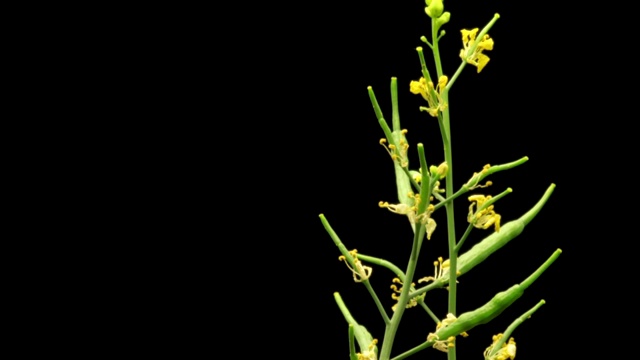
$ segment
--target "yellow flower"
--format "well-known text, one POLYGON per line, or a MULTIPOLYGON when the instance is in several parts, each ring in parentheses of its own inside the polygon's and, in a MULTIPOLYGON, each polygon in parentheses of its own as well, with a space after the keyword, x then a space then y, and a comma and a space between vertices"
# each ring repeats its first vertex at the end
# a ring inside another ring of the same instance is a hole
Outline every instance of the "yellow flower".
POLYGON ((508 342, 502 344, 501 348, 496 351, 494 355, 490 357, 491 354, 494 350, 494 348, 498 341, 502 338, 503 334, 501 333, 493 336, 493 341, 492 345, 487 348, 484 353, 485 359, 496 360, 511 360, 515 359, 516 353, 516 345, 515 341, 513 337, 510 338, 508 342))
POLYGON ((365 281, 369 279, 372 273, 372 268, 368 266, 364 266, 361 261, 357 257, 357 250, 355 249, 348 252, 352 255, 354 261, 355 269, 350 266, 345 256, 343 255, 339 256, 339 261, 344 261, 346 265, 353 274, 353 278, 355 282, 359 283, 365 281))
POLYGON ((491 205, 479 211, 475 210, 481 208, 485 202, 492 198, 491 196, 473 195, 468 198, 471 203, 468 215, 468 222, 477 228, 487 229, 494 224, 495 228, 495 231, 499 233, 501 216, 494 211, 494 206, 491 205), (476 209, 473 208, 477 205, 476 209))
POLYGON ((476 43, 476 37, 478 32, 478 28, 470 30, 462 29, 461 32, 462 34, 463 48, 460 53, 460 56, 464 61, 477 67, 478 73, 485 67, 490 60, 488 56, 481 52, 485 50, 489 51, 493 49, 494 42, 489 36, 488 34, 484 35, 482 39, 478 42, 473 52, 470 53, 470 51, 476 43))
POLYGON ((376 350, 377 352, 376 346, 378 341, 377 339, 373 339, 371 344, 369 345, 368 349, 361 353, 357 353, 357 359, 360 360, 375 360, 377 359, 376 350))
POLYGON ((391 157, 393 161, 397 161, 401 167, 406 168, 408 165, 408 159, 407 152, 409 148, 409 144, 406 140, 406 135, 409 130, 403 129, 401 133, 399 144, 399 149, 393 144, 387 145, 387 139, 381 138, 379 142, 385 149, 391 157))
POLYGON ((433 81, 426 81, 422 76, 419 81, 411 81, 410 86, 410 92, 414 94, 420 94, 428 103, 430 107, 421 107, 420 109, 428 112, 431 116, 436 117, 438 116, 438 112, 446 109, 447 105, 442 98, 442 94, 448 81, 448 76, 440 76, 437 86, 434 87, 433 81))

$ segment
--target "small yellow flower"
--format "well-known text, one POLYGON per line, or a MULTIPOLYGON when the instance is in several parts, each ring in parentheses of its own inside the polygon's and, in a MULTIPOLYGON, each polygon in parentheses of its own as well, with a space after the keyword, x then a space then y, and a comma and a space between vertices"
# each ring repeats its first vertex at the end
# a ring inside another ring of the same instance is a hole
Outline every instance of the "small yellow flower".
POLYGON ((494 225, 496 232, 499 232, 501 216, 494 211, 494 206, 491 205, 479 211, 475 210, 481 208, 485 202, 492 198, 491 196, 477 195, 471 195, 468 199, 472 202, 469 208, 468 218, 468 222, 477 228, 487 229, 493 225, 494 225), (477 208, 473 208, 477 205, 477 208))
POLYGON ((356 249, 349 251, 354 260, 355 270, 350 266, 345 256, 343 255, 339 256, 339 261, 344 261, 346 265, 353 274, 353 278, 355 282, 359 283, 369 279, 372 273, 372 267, 364 266, 361 261, 357 257, 357 250, 356 249))
MULTIPOLYGON (((448 352, 448 349, 455 347, 455 337, 451 336, 446 340, 440 340, 438 336, 434 333, 429 333, 427 337, 427 341, 435 341, 433 347, 438 350, 445 352, 448 352)), ((448 326, 455 322, 457 319, 451 312, 440 322, 438 322, 436 329, 436 333, 439 330, 448 326)), ((466 333, 462 333, 465 337, 466 333)))
POLYGON ((484 188, 492 185, 492 181, 487 181, 484 185, 480 185, 479 183, 482 178, 486 175, 491 167, 491 165, 490 164, 486 164, 483 168, 480 173, 476 172, 474 172, 472 177, 471 178, 464 186, 468 188, 468 190, 472 190, 478 188, 484 188))
POLYGON ((460 53, 460 56, 464 61, 477 67, 477 71, 478 73, 486 66, 490 59, 488 56, 481 52, 485 50, 489 51, 493 49, 494 42, 487 34, 480 40, 472 53, 469 52, 476 42, 476 37, 478 32, 478 28, 470 30, 462 29, 461 32, 462 34, 463 48, 460 53))
POLYGON ((387 202, 380 201, 378 205, 382 208, 386 208, 390 211, 394 213, 402 215, 406 215, 411 223, 414 224, 416 219, 416 207, 401 203, 397 204, 390 204, 387 202))
POLYGON ((387 139, 381 138, 379 142, 385 149, 391 157, 393 161, 397 161, 401 167, 406 168, 408 165, 408 159, 407 152, 409 148, 409 144, 407 143, 405 135, 409 132, 404 128, 401 132, 401 136, 399 144, 400 150, 395 145, 391 144, 387 145, 387 139))
POLYGON ((358 360, 376 360, 377 358, 376 351, 376 347, 378 340, 374 338, 372 342, 369 346, 367 351, 366 349, 363 353, 357 353, 357 356, 358 360))
POLYGON ((435 281, 439 279, 443 276, 444 270, 449 268, 449 261, 448 259, 444 261, 442 257, 438 257, 438 260, 433 262, 434 266, 434 276, 429 276, 419 279, 418 282, 419 283, 431 281, 435 281))
POLYGON ((493 336, 493 341, 492 345, 487 348, 484 353, 485 359, 494 360, 511 360, 515 359, 516 353, 516 345, 515 341, 512 336, 507 343, 502 344, 501 348, 496 352, 493 356, 489 357, 493 351, 495 346, 498 341, 502 338, 503 334, 501 333, 493 336))
POLYGON ((448 76, 440 76, 437 86, 434 87, 433 81, 426 81, 422 76, 419 81, 411 81, 410 86, 410 92, 414 94, 420 94, 428 103, 430 107, 421 107, 420 109, 428 112, 431 116, 436 117, 438 116, 438 112, 446 109, 447 105, 442 98, 442 94, 448 81, 448 76))

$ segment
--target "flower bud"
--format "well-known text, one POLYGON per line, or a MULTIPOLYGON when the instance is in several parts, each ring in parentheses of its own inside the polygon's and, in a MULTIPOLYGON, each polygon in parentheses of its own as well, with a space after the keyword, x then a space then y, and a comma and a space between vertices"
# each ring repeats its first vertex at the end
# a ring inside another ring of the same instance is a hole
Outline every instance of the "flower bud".
POLYGON ((447 23, 450 21, 450 12, 444 12, 442 15, 437 18, 436 23, 437 28, 438 28, 447 23))
POLYGON ((441 179, 445 178, 448 172, 449 168, 447 163, 445 161, 438 166, 436 171, 439 179, 441 180, 441 179))
POLYGON ((425 9, 426 14, 430 17, 435 19, 439 18, 442 14, 443 13, 444 7, 442 0, 430 0, 430 3, 425 9))

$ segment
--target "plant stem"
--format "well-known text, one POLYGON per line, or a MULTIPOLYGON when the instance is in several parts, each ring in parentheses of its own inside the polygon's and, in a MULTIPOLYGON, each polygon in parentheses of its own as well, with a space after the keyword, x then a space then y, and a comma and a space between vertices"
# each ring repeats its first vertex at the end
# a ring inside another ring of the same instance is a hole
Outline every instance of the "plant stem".
POLYGON ((357 355, 355 349, 355 336, 354 325, 350 323, 349 326, 349 342, 350 356, 350 360, 357 360, 357 355))
POLYGON ((391 359, 392 360, 400 360, 419 352, 431 346, 436 342, 434 341, 428 341, 407 351, 391 359))
MULTIPOLYGON (((448 312, 456 316, 457 286, 457 259, 454 210, 453 202, 448 202, 445 206, 447 217, 448 249, 449 249, 450 268, 448 300, 448 312)), ((443 140, 445 160, 448 166, 448 172, 446 175, 446 198, 453 196, 453 163, 451 146, 450 119, 448 92, 446 87, 442 94, 442 98, 447 107, 442 111, 441 132, 444 133, 443 140)), ((439 50, 439 41, 437 35, 437 25, 435 19, 432 19, 432 30, 433 52, 438 78, 444 75, 443 74, 439 50)), ((448 360, 456 360, 456 348, 454 347, 447 352, 448 360)))
MULTIPOLYGON (((422 241, 425 237, 425 225, 420 221, 416 222, 417 228, 414 237, 410 256, 401 293, 396 308, 389 324, 385 330, 382 347, 380 354, 380 360, 389 360, 391 352, 397 331, 408 302, 417 263, 420 248, 422 241)), ((436 181, 428 176, 429 172, 427 167, 425 154, 423 144, 419 143, 417 146, 423 178, 421 185, 421 199, 417 213, 419 215, 425 212, 429 204, 429 195, 436 181)))
POLYGON ((455 248, 457 254, 464 243, 470 233, 473 228, 473 224, 471 223, 470 223, 467 228, 465 232, 460 240, 457 244, 455 248))
POLYGON ((425 236, 425 225, 420 225, 415 234, 411 253, 404 282, 403 283, 402 291, 395 310, 390 322, 389 326, 386 327, 380 356, 380 360, 386 360, 390 359, 390 354, 401 319, 406 307, 409 297, 408 297, 411 287, 411 282, 413 278, 418 259, 419 245, 419 238, 425 236))
POLYGON ((423 307, 423 308, 434 321, 436 325, 440 322, 440 320, 430 309, 426 304, 423 299, 418 299, 418 302, 421 307, 423 307))
POLYGON ((452 77, 448 82, 445 88, 445 91, 448 92, 451 88, 453 84, 461 73, 467 63, 463 60, 457 70, 452 77))
POLYGON ((425 286, 421 288, 410 294, 411 299, 412 298, 432 290, 435 289, 444 287, 447 283, 448 282, 442 282, 441 279, 437 279, 437 280, 428 285, 425 286))
POLYGON ((389 325, 390 321, 383 306, 373 288, 368 280, 367 280, 362 281, 362 282, 369 292, 375 303, 385 323, 385 325, 389 325))

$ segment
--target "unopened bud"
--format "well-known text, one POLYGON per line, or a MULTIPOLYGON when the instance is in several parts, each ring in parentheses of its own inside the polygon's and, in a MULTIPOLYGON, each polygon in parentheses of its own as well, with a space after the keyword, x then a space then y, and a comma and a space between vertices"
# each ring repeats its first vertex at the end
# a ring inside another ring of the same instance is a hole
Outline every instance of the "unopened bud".
POLYGON ((446 177, 447 174, 449 169, 447 164, 446 162, 442 162, 437 168, 436 172, 440 180, 446 177))
POLYGON ((444 6, 442 0, 430 0, 430 4, 425 8, 425 12, 426 12, 428 16, 434 19, 438 19, 442 14, 444 9, 444 6))
POLYGON ((450 12, 443 12, 442 15, 437 18, 436 23, 436 27, 438 28, 447 23, 450 21, 450 12))

